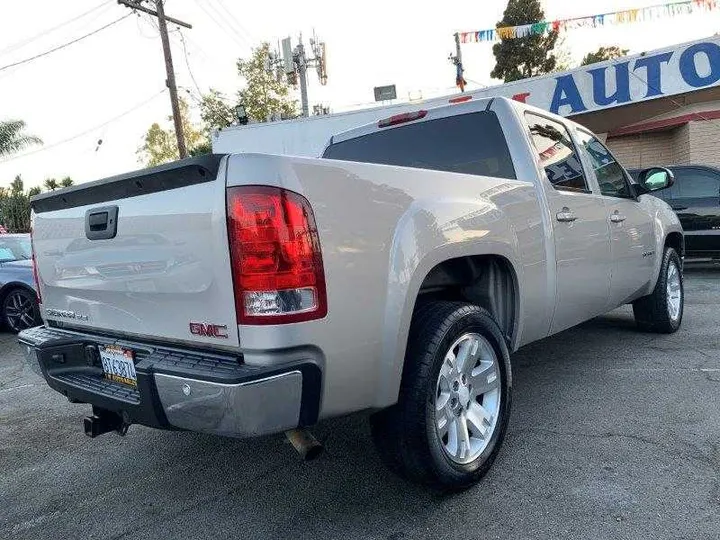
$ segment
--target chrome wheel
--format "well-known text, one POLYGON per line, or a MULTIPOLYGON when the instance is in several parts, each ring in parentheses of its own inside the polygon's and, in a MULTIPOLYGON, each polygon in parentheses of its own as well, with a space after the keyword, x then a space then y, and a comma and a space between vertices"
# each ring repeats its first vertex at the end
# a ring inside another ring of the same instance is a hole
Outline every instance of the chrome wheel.
POLYGON ((668 313, 672 321, 677 321, 680 316, 681 308, 683 299, 682 296, 681 277, 680 272, 675 262, 671 261, 668 266, 666 284, 666 292, 668 313))
POLYGON ((500 373, 497 356, 490 342, 478 333, 467 333, 456 340, 446 353, 437 381, 434 408, 436 433, 447 456, 455 463, 466 464, 475 460, 484 451, 493 435, 499 414, 501 386, 500 373))
POLYGON ((30 293, 23 290, 16 290, 11 292, 6 298, 4 303, 5 317, 7 324, 12 332, 19 332, 36 325, 36 309, 35 302, 30 293))

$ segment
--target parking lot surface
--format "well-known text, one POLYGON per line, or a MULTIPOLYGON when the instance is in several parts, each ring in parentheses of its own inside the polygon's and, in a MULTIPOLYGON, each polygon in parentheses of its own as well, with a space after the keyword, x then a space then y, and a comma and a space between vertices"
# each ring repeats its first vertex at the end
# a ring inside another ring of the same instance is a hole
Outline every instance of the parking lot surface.
POLYGON ((365 414, 333 420, 320 425, 314 432, 326 445, 326 453, 315 462, 302 463, 282 436, 240 441, 189 433, 156 431, 133 425, 124 439, 112 433, 91 441, 82 434, 82 421, 90 406, 69 404, 26 367, 14 335, 0 333, 0 538, 206 539, 213 538, 366 538, 370 539, 571 538, 716 539, 720 537, 720 270, 702 269, 686 273, 686 307, 682 330, 668 337, 635 332, 631 309, 627 307, 525 348, 514 355, 514 410, 504 448, 490 473, 478 486, 458 495, 442 495, 405 482, 385 470, 372 447, 365 414))

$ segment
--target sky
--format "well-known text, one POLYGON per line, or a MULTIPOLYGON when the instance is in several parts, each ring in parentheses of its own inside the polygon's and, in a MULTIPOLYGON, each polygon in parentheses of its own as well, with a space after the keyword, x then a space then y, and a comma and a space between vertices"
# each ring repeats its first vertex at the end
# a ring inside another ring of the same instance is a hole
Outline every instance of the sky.
MULTIPOLYGON (((159 34, 150 16, 133 14, 101 31, 59 51, 15 67, 1 68, 78 38, 131 13, 113 0, 27 0, 5 3, 0 24, 0 119, 23 119, 29 132, 42 138, 45 143, 7 159, 0 158, 0 186, 6 186, 20 173, 27 187, 41 184, 45 178, 70 176, 79 183, 141 168, 136 152, 148 127, 155 121, 169 125, 170 104, 165 85, 165 71, 159 34), (89 11, 68 25, 52 28, 89 11)), ((242 86, 235 66, 237 58, 250 56, 251 48, 264 40, 274 44, 289 35, 295 44, 301 32, 308 50, 313 30, 327 45, 329 82, 324 88, 310 71, 309 104, 323 103, 335 112, 373 105, 373 86, 396 83, 399 99, 434 97, 454 92, 455 72, 447 57, 454 49, 453 33, 491 28, 501 19, 506 0, 453 0, 452 4, 378 0, 343 2, 324 0, 253 2, 226 0, 166 0, 166 14, 193 24, 180 32, 171 24, 171 45, 179 92, 192 104, 212 86, 231 96, 242 86)), ((563 45, 574 65, 599 46, 618 45, 635 54, 720 33, 720 10, 709 14, 676 17, 655 21, 565 32, 563 45)), ((661 0, 542 0, 547 20, 575 17, 659 4, 661 0)), ((489 77, 495 62, 490 43, 463 44, 463 58, 470 89, 497 83, 489 77)))

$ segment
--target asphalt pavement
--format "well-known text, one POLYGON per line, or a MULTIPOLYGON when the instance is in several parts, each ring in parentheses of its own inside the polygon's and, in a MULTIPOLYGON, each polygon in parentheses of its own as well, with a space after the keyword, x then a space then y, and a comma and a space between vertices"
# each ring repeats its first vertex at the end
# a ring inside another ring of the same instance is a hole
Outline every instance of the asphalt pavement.
POLYGON ((315 462, 303 463, 280 435, 245 442, 191 433, 157 431, 133 425, 124 439, 112 433, 91 441, 82 434, 82 420, 90 407, 70 404, 26 367, 14 335, 0 333, 0 538, 204 539, 219 538, 458 539, 616 539, 720 539, 720 270, 704 269, 687 272, 685 320, 678 334, 664 336, 637 333, 630 308, 624 308, 522 349, 513 356, 514 380, 513 413, 506 442, 492 470, 479 485, 461 494, 444 495, 410 484, 385 471, 372 446, 365 414, 333 420, 320 425, 314 432, 326 445, 326 453, 315 462))

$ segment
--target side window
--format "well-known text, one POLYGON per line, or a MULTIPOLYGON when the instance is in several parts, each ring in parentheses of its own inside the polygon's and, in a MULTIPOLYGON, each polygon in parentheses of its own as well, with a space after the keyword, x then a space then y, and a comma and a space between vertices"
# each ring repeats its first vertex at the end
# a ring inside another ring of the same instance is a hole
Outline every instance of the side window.
POLYGON ((676 198, 707 198, 720 199, 720 177, 702 169, 680 169, 676 171, 676 183, 674 187, 677 189, 676 198))
POLYGON ((555 121, 530 113, 526 113, 525 117, 530 131, 533 143, 549 180, 555 188, 560 190, 581 191, 585 192, 589 190, 582 167, 569 133, 564 125, 555 121))
POLYGON ((614 158, 610 152, 597 138, 582 130, 576 130, 583 149, 587 153, 596 176, 602 195, 625 198, 632 198, 626 174, 622 167, 614 158))

